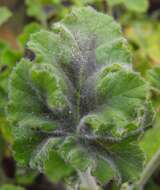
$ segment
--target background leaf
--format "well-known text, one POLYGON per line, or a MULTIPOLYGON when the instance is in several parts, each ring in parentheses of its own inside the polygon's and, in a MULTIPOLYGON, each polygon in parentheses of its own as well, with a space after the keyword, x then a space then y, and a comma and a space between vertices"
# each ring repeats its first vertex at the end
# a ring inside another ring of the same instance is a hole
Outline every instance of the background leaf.
POLYGON ((12 15, 8 8, 4 7, 0 7, 0 25, 4 24, 11 16, 12 15))

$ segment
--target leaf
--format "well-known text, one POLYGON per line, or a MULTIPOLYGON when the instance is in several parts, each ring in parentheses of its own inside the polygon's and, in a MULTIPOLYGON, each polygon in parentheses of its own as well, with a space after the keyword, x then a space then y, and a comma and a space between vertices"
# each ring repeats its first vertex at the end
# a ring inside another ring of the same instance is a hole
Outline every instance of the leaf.
POLYGON ((0 190, 24 190, 24 188, 18 186, 10 185, 4 185, 0 187, 0 190))
MULTIPOLYGON (((109 155, 107 156, 106 157, 105 152, 99 151, 100 156, 101 158, 101 162, 103 161, 105 165, 108 162, 112 168, 112 170, 109 170, 109 167, 107 167, 104 165, 105 170, 102 172, 105 172, 105 174, 101 180, 104 178, 105 179, 104 182, 108 180, 112 177, 114 176, 118 182, 125 181, 132 181, 137 180, 137 175, 138 177, 140 172, 141 173, 143 166, 144 156, 142 151, 137 145, 135 142, 130 143, 128 140, 122 140, 120 143, 108 144, 109 143, 101 145, 104 151, 106 150, 110 156, 109 155)), ((97 177, 101 177, 103 175, 101 174, 97 177)), ((98 148, 97 151, 98 153, 98 148)))
POLYGON ((127 9, 137 12, 143 12, 147 11, 149 4, 148 0, 137 0, 133 2, 132 0, 126 0, 128 1, 124 0, 126 1, 124 3, 127 9))
POLYGON ((113 145, 112 150, 114 155, 113 158, 116 164, 118 169, 122 175, 123 182, 124 181, 132 181, 137 180, 137 177, 141 172, 143 168, 143 166, 144 156, 142 151, 133 141, 131 144, 127 144, 125 141, 117 145, 113 145))
MULTIPOLYGON (((37 20, 41 22, 41 24, 46 25, 48 20, 49 19, 53 17, 63 17, 68 11, 68 9, 64 6, 62 2, 55 0, 26 0, 27 10, 27 14, 32 17, 36 18, 37 20)), ((65 5, 65 2, 64 3, 65 5)))
POLYGON ((114 6, 117 5, 122 4, 129 10, 137 12, 145 12, 147 10, 149 2, 148 4, 148 0, 135 0, 137 1, 129 0, 107 0, 107 2, 108 2, 110 6, 114 6))
POLYGON ((106 183, 107 185, 108 182, 114 178, 115 174, 112 167, 111 168, 111 163, 108 162, 110 161, 106 162, 106 160, 100 159, 98 161, 97 159, 97 164, 94 170, 93 171, 93 175, 97 177, 97 179, 103 183, 104 184, 106 183))
POLYGON ((159 124, 160 120, 159 107, 160 103, 159 99, 160 87, 159 82, 160 72, 160 68, 158 65, 150 69, 149 69, 146 75, 146 76, 152 87, 152 100, 154 104, 156 111, 157 109, 156 119, 154 124, 154 128, 148 132, 140 142, 140 145, 146 154, 146 162, 148 163, 156 153, 157 152, 159 151, 160 146, 159 134, 160 136, 160 129, 159 124), (151 143, 148 143, 149 142, 151 143))
POLYGON ((140 145, 144 152, 145 152, 146 158, 146 163, 148 163, 156 153, 157 152, 158 152, 160 148, 159 144, 160 146, 160 141, 159 137, 160 133, 159 120, 159 112, 157 115, 156 122, 154 128, 149 131, 145 134, 144 138, 140 141, 140 145))
POLYGON ((31 23, 25 26, 23 32, 18 36, 18 40, 21 47, 24 48, 24 47, 29 39, 31 34, 35 32, 37 32, 42 28, 39 24, 32 22, 34 23, 31 23))
POLYGON ((160 75, 160 67, 158 66, 157 66, 153 68, 149 70, 148 69, 147 76, 147 77, 153 87, 158 91, 160 90, 160 81, 159 83, 160 75))
POLYGON ((17 165, 16 173, 15 177, 17 185, 18 184, 29 184, 33 183, 34 180, 38 174, 37 171, 32 170, 29 168, 18 166, 17 165))
POLYGON ((7 109, 7 116, 12 125, 13 133, 15 137, 14 152, 16 160, 23 164, 46 173, 53 181, 69 177, 77 178, 79 172, 82 173, 90 169, 92 174, 98 178, 100 185, 112 179, 117 179, 118 182, 131 181, 137 180, 143 167, 143 154, 138 144, 138 138, 146 129, 152 125, 154 112, 151 104, 148 100, 149 92, 149 85, 136 73, 131 70, 131 57, 127 47, 126 40, 122 37, 120 26, 110 17, 97 12, 90 8, 82 8, 80 9, 75 9, 62 21, 54 25, 51 31, 43 30, 31 35, 31 38, 27 45, 36 58, 32 60, 26 59, 22 59, 13 70, 9 82, 9 101, 7 109), (106 173, 101 177, 99 166, 104 166, 103 171, 106 173))
POLYGON ((110 6, 114 6, 118 4, 123 3, 123 0, 107 0, 107 2, 108 2, 110 6))
MULTIPOLYGON (((15 171, 14 170, 14 164, 10 154, 10 151, 7 145, 8 144, 12 144, 13 140, 10 125, 6 117, 5 112, 5 107, 8 101, 8 94, 7 96, 8 90, 8 77, 11 71, 13 66, 15 66, 16 62, 17 62, 21 55, 21 54, 22 53, 17 50, 12 49, 9 44, 4 40, 1 39, 0 42, 0 142, 0 150, 1 148, 0 155, 1 166, 0 169, 0 176, 1 186, 6 180, 7 182, 6 177, 8 176, 13 177, 15 171), (6 160, 8 161, 11 166, 11 172, 6 171, 6 160)), ((8 8, 4 7, 0 7, 0 27, 11 17, 11 13, 8 8)), ((9 189, 9 187, 5 186, 4 188, 0 187, 0 189, 9 189)), ((11 190, 15 187, 11 186, 10 188, 11 190)), ((20 190, 20 189, 23 190, 20 188, 16 188, 20 190)))
MULTIPOLYGON (((43 5, 43 1, 39 0, 41 1, 36 0, 32 1, 30 0, 26 0, 27 10, 28 15, 31 16, 32 16, 39 20, 43 23, 44 21, 45 23, 49 16, 50 11, 49 13, 46 12, 43 6, 48 3, 45 0, 43 5)), ((51 0, 50 2, 52 2, 51 0)))
POLYGON ((132 48, 134 51, 135 56, 134 61, 134 65, 135 69, 142 73, 144 77, 146 74, 148 69, 151 69, 154 65, 158 65, 160 62, 160 54, 159 56, 160 47, 159 43, 156 42, 160 40, 159 31, 160 33, 160 25, 157 23, 152 19, 147 20, 147 21, 143 19, 140 19, 137 21, 132 22, 132 26, 128 26, 126 29, 126 36, 129 40, 131 42, 132 48), (147 37, 150 36, 150 38, 147 37))
POLYGON ((30 165, 33 169, 34 168, 38 167, 39 171, 46 171, 52 181, 57 181, 61 179, 62 177, 67 176, 71 173, 73 172, 73 168, 71 167, 69 163, 68 163, 62 159, 61 158, 57 152, 53 150, 59 142, 60 140, 58 139, 50 138, 40 144, 35 153, 33 153, 33 157, 31 158, 30 165), (52 164, 52 168, 51 166, 52 164))
POLYGON ((99 13, 99 17, 95 12, 89 12, 84 9, 78 11, 74 10, 72 14, 76 16, 69 15, 63 22, 65 23, 60 23, 53 25, 53 31, 57 33, 46 31, 42 31, 36 34, 31 36, 31 41, 28 42, 28 47, 36 53, 37 59, 41 59, 46 60, 50 62, 55 58, 58 62, 60 58, 63 64, 70 62, 71 56, 70 58, 71 52, 74 59, 82 54, 84 54, 81 59, 86 56, 90 58, 89 62, 93 60, 96 53, 96 58, 97 64, 105 64, 112 65, 113 63, 128 64, 131 60, 130 53, 126 47, 126 43, 125 39, 121 35, 120 25, 114 23, 112 18, 103 14, 99 13), (74 24, 75 17, 80 17, 76 20, 76 24, 74 24), (91 15, 95 19, 90 20, 91 15), (99 24, 95 27, 95 22, 99 24), (67 26, 70 31, 69 32, 65 26, 67 26), (81 26, 81 31, 79 31, 79 26, 81 26), (85 15, 86 19, 84 19, 83 14, 85 15), (49 51, 53 48, 53 52, 49 51), (74 49, 69 49, 70 46, 74 49), (72 39, 75 37, 76 41, 72 39), (93 51, 95 47, 95 52, 93 51))
POLYGON ((4 24, 11 16, 12 15, 9 9, 5 7, 2 7, 1 5, 0 10, 0 25, 4 24))
POLYGON ((19 59, 21 55, 21 52, 12 49, 6 42, 0 41, 0 97, 1 101, 0 106, 0 123, 1 123, 0 127, 0 131, 4 139, 11 143, 12 141, 12 137, 9 123, 6 118, 5 113, 5 107, 7 103, 8 99, 7 98, 8 87, 7 89, 8 84, 8 80, 9 74, 10 74, 13 67, 19 59))

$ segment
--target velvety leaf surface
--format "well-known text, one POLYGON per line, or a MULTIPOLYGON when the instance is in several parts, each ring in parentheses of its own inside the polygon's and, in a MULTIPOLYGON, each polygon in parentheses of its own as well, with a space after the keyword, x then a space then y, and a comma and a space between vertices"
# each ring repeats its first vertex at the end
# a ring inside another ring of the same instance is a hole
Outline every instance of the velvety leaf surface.
POLYGON ((152 125, 153 117, 153 111, 151 103, 148 102, 149 90, 149 85, 136 73, 131 70, 131 57, 125 40, 122 36, 120 26, 110 17, 97 12, 90 8, 82 8, 80 9, 75 9, 62 21, 54 25, 52 31, 42 30, 30 36, 31 40, 27 43, 28 47, 35 57, 33 60, 26 59, 22 59, 13 70, 9 82, 9 102, 7 110, 8 119, 10 120, 15 138, 14 149, 14 153, 16 158, 21 164, 28 165, 32 168, 45 172, 53 181, 69 176, 77 176, 78 172, 85 172, 89 167, 93 175, 95 175, 101 184, 113 178, 120 182, 137 180, 143 167, 144 156, 138 145, 138 138, 146 129, 152 125), (102 169, 105 174, 103 176, 100 174, 102 169))

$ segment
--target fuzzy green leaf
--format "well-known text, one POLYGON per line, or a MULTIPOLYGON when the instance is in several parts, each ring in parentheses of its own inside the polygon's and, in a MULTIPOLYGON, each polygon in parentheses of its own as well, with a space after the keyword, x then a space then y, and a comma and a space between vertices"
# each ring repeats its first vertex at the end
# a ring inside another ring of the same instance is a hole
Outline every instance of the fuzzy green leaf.
POLYGON ((97 12, 90 8, 83 8, 79 9, 74 9, 70 15, 60 22, 54 25, 52 31, 43 30, 30 36, 31 40, 27 43, 28 47, 35 57, 33 60, 26 59, 22 59, 13 70, 9 83, 9 102, 7 110, 8 118, 12 124, 15 138, 14 150, 16 159, 21 163, 40 170, 46 173, 54 180, 69 176, 78 176, 74 173, 85 172, 89 167, 93 175, 95 175, 101 184, 113 178, 123 182, 136 180, 143 167, 143 154, 138 145, 137 139, 145 130, 152 125, 153 117, 152 105, 148 101, 148 97, 149 89, 148 85, 137 73, 133 72, 130 65, 131 61, 131 57, 126 45, 126 40, 122 37, 119 25, 110 17, 97 12), (105 173, 103 177, 100 174, 99 164, 104 166, 105 173))

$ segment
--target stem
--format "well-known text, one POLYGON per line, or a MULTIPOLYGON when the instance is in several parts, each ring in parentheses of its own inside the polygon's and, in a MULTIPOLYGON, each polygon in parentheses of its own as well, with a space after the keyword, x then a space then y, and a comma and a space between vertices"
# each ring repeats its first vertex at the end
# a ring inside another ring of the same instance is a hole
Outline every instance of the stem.
POLYGON ((106 136, 89 135, 87 134, 77 134, 68 132, 64 130, 57 130, 50 132, 39 131, 38 129, 37 133, 43 136, 43 135, 49 137, 62 137, 73 136, 77 136, 77 138, 84 139, 91 141, 104 141, 110 143, 119 143, 123 141, 128 139, 128 138, 132 137, 136 136, 135 137, 145 131, 151 128, 151 126, 148 126, 144 128, 140 128, 130 132, 122 137, 106 136))
POLYGON ((134 190, 134 186, 130 184, 126 183, 122 184, 122 185, 120 189, 121 190, 134 190))
POLYGON ((104 0, 102 1, 104 12, 105 13, 107 13, 108 4, 107 4, 106 0, 104 0))
POLYGON ((104 0, 102 1, 103 5, 104 12, 109 14, 109 15, 113 16, 113 12, 112 7, 109 3, 109 2, 106 1, 108 0, 104 0))
POLYGON ((65 190, 102 190, 97 184, 96 180, 95 179, 91 174, 91 169, 89 168, 84 172, 82 172, 78 170, 77 173, 78 171, 79 180, 77 180, 73 178, 71 179, 70 183, 68 183, 69 181, 67 180, 68 186, 67 184, 67 189, 65 190))
POLYGON ((100 140, 112 143, 117 143, 122 141, 124 139, 120 138, 111 137, 109 136, 103 137, 95 135, 79 134, 72 133, 61 130, 56 130, 52 132, 37 131, 37 134, 41 135, 41 136, 58 138, 60 137, 75 136, 80 139, 83 139, 91 141, 102 141, 100 140))
POLYGON ((144 187, 149 179, 155 171, 160 164, 160 149, 154 156, 149 163, 148 163, 143 172, 140 180, 137 186, 139 188, 137 189, 143 190, 144 188, 144 187))
POLYGON ((79 89, 76 95, 77 102, 76 105, 76 122, 78 123, 80 120, 80 91, 79 89))
POLYGON ((40 21, 42 25, 43 26, 44 26, 47 30, 48 26, 46 19, 41 19, 41 21, 40 21))
POLYGON ((85 59, 84 61, 82 57, 82 64, 80 67, 79 80, 79 86, 77 94, 77 122, 78 124, 80 120, 81 110, 80 106, 81 104, 81 92, 84 81, 84 74, 86 62, 86 61, 85 59))
POLYGON ((94 177, 91 175, 91 172, 89 168, 87 171, 82 173, 83 172, 79 172, 79 176, 81 181, 80 188, 80 190, 100 190, 100 188, 97 184, 94 177))
POLYGON ((111 6, 108 6, 108 14, 111 16, 113 16, 113 11, 111 6))

